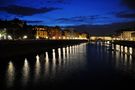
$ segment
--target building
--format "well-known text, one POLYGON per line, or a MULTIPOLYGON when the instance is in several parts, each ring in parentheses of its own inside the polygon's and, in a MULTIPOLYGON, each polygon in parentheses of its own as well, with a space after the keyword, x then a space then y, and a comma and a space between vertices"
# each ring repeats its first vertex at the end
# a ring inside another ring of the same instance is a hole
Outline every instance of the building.
POLYGON ((80 33, 79 35, 79 39, 87 39, 88 35, 87 33, 80 33))
POLYGON ((61 39, 62 39, 62 32, 60 28, 61 27, 56 27, 58 26, 54 27, 49 27, 48 31, 48 35, 49 39, 58 39, 56 40, 61 39))
POLYGON ((133 40, 134 34, 132 33, 135 33, 135 31, 129 31, 126 30, 119 32, 119 34, 115 35, 113 35, 113 40, 126 40, 130 41, 133 40))
POLYGON ((132 40, 132 35, 131 34, 135 32, 135 31, 123 31, 120 36, 120 40, 132 40))
POLYGON ((35 34, 36 39, 48 39, 48 27, 40 26, 36 26, 32 29, 36 31, 36 36, 35 34))
POLYGON ((70 39, 71 33, 69 30, 64 30, 62 33, 62 39, 70 39))
POLYGON ((131 35, 132 40, 135 41, 135 33, 134 31, 131 35))

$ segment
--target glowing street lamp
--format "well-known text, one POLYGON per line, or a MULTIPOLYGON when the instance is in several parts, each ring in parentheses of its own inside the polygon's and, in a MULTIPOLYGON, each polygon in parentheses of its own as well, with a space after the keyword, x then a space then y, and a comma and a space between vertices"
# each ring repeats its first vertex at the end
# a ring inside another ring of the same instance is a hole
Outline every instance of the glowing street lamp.
POLYGON ((36 39, 39 39, 39 36, 37 34, 36 39))
POLYGON ((28 38, 25 34, 23 37, 23 39, 27 39, 28 38))
POLYGON ((52 37, 52 39, 56 39, 56 37, 52 37))
POLYGON ((12 39, 11 35, 8 35, 8 39, 11 40, 12 40, 12 39))

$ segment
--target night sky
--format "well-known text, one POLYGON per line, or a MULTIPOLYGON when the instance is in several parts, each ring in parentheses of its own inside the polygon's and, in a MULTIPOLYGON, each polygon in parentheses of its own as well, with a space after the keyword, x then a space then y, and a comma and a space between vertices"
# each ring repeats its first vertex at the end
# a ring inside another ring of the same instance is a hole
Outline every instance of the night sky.
POLYGON ((135 0, 0 0, 0 19, 5 20, 10 20, 16 18, 27 21, 28 24, 37 25, 45 25, 54 26, 71 27, 79 29, 93 33, 96 31, 98 34, 98 31, 100 31, 99 33, 103 32, 105 30, 106 32, 108 32, 112 31, 112 27, 115 26, 122 26, 120 27, 127 25, 134 24, 135 18, 135 0), (107 31, 106 30, 108 29, 111 29, 107 31), (99 30, 97 29, 102 28, 99 30))

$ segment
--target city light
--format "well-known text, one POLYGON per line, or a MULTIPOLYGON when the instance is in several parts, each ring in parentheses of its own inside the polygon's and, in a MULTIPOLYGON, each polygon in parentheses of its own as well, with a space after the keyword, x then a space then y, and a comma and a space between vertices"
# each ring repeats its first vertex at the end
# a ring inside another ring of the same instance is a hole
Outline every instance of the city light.
POLYGON ((8 35, 8 40, 12 40, 12 39, 11 35, 8 35))
POLYGON ((27 39, 28 37, 29 36, 25 35, 24 34, 23 39, 27 39))

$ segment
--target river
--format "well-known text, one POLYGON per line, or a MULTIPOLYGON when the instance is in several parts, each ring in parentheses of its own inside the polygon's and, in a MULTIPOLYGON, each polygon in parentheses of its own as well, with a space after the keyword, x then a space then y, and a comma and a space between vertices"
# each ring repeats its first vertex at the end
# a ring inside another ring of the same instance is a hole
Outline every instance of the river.
POLYGON ((75 89, 79 88, 84 89, 88 88, 89 89, 93 88, 97 89, 105 89, 108 87, 117 89, 118 87, 122 89, 125 88, 130 88, 134 85, 135 77, 135 59, 130 55, 125 54, 118 51, 111 51, 110 46, 108 45, 97 45, 93 43, 82 43, 82 44, 70 46, 65 47, 61 48, 50 49, 46 51, 41 50, 43 51, 40 52, 23 55, 11 57, 12 58, 7 58, 1 59, 0 68, 0 86, 1 84, 0 90, 11 90, 11 89, 15 90, 38 89, 38 90, 43 89, 75 89))

